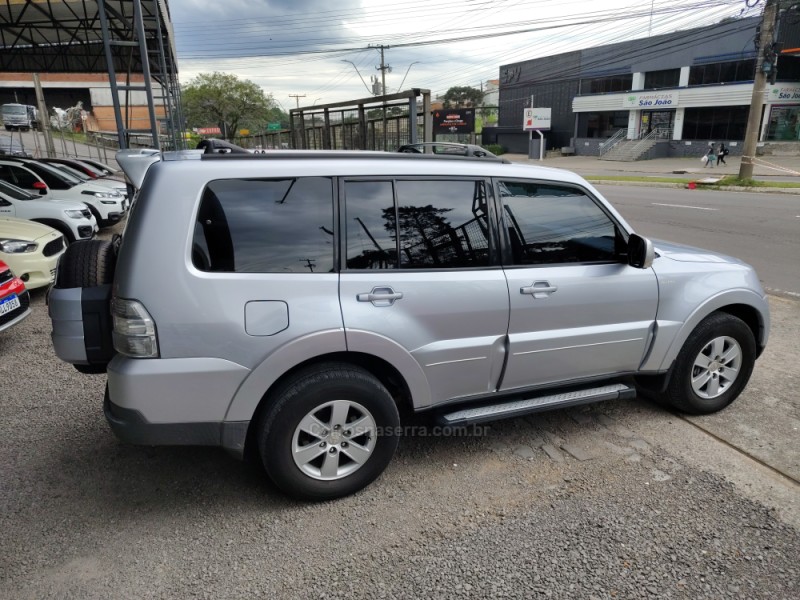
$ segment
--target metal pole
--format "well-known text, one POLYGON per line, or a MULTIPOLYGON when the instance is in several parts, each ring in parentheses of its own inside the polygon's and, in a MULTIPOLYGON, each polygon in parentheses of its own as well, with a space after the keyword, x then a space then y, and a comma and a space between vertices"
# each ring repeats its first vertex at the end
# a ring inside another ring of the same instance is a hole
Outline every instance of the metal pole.
POLYGON ((124 149, 128 148, 127 137, 127 133, 123 123, 120 104, 113 57, 111 50, 111 41, 107 17, 105 7, 105 0, 98 0, 98 14, 100 21, 110 86, 113 98, 113 102, 116 126, 117 126, 119 148, 124 149))
POLYGON ((141 0, 133 0, 134 12, 134 25, 136 27, 143 71, 145 89, 148 102, 148 109, 152 136, 155 148, 160 150, 160 146, 159 131, 155 113, 152 90, 152 85, 146 36, 142 14, 141 0))
MULTIPOLYGON (((385 100, 383 100, 382 114, 383 142, 383 150, 388 151, 388 132, 385 100)), ((386 79, 385 81, 386 67, 384 61, 384 46, 380 46, 381 62, 381 66, 382 86, 381 90, 382 96, 386 96, 386 79)))
POLYGON ((32 74, 39 113, 39 125, 44 137, 45 146, 48 157, 55 157, 55 149, 53 141, 49 116, 44 99, 40 78, 38 73, 32 74))
POLYGON ((748 118, 745 139, 743 144, 739 175, 739 179, 752 179, 753 173, 755 156, 759 134, 759 126, 761 121, 764 103, 764 94, 766 86, 766 74, 762 72, 762 66, 766 49, 771 46, 773 39, 773 31, 777 10, 777 2, 773 0, 767 0, 762 19, 760 40, 755 72, 751 102, 748 118))

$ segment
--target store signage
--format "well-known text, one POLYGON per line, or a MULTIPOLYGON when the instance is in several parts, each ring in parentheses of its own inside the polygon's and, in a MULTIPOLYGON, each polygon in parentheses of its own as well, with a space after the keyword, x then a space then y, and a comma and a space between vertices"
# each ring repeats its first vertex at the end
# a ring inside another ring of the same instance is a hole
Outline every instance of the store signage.
POLYGON ((196 133, 203 135, 218 135, 222 133, 219 127, 208 127, 206 128, 197 128, 196 133))
POLYGON ((784 84, 771 86, 768 92, 767 101, 773 103, 784 103, 789 102, 793 103, 800 102, 800 84, 794 83, 796 84, 784 84))
POLYGON ((433 112, 434 119, 433 124, 433 129, 434 133, 443 134, 450 134, 473 133, 475 125, 475 113, 474 109, 442 109, 433 112))
POLYGON ((678 107, 679 97, 678 91, 670 91, 668 92, 653 92, 631 93, 623 96, 623 108, 629 108, 648 109, 673 108, 678 107))
POLYGON ((537 130, 541 131, 550 130, 551 126, 551 118, 552 108, 524 108, 523 127, 523 131, 532 131, 537 130))

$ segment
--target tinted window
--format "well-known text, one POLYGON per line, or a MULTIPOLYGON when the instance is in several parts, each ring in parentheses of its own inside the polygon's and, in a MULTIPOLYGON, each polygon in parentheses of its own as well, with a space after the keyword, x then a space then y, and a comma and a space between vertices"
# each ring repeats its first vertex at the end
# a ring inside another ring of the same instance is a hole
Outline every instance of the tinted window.
POLYGON ((76 180, 73 182, 70 177, 45 166, 40 164, 36 164, 26 163, 26 166, 40 177, 47 185, 49 187, 55 190, 64 190, 69 189, 79 182, 76 180))
POLYGON ((511 245, 514 264, 523 265, 608 261, 616 260, 616 227, 607 215, 587 196, 577 189, 549 184, 507 181, 499 183, 499 191, 503 207, 503 217, 511 245))
POLYGON ((329 272, 333 270, 333 206, 332 183, 329 178, 300 178, 276 180, 223 180, 211 182, 205 191, 196 221, 192 256, 195 266, 202 270, 218 272, 273 272, 292 273, 329 272))
POLYGON ((346 182, 346 266, 350 269, 396 269, 398 264, 397 241, 393 225, 395 218, 395 212, 392 182, 385 181, 377 182, 346 182))
MULTIPOLYGON (((484 182, 468 181, 402 181, 396 181, 401 268, 450 268, 487 266, 489 262, 488 227, 485 187, 484 182)), ((394 230, 393 218, 389 224, 394 230)))
POLYGON ((10 166, 0 166, 0 177, 9 182, 22 188, 32 189, 34 183, 39 181, 39 179, 26 169, 20 167, 8 165, 10 166))

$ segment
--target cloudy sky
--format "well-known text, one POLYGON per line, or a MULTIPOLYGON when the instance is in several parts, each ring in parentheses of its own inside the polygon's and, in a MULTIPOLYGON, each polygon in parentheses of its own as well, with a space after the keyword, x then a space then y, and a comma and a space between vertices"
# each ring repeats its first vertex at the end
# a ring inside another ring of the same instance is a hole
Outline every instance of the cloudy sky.
POLYGON ((385 80, 388 94, 413 87, 429 89, 438 96, 450 87, 468 85, 478 87, 490 79, 497 79, 500 65, 538 57, 714 23, 726 17, 759 15, 763 1, 732 0, 592 0, 335 0, 169 0, 182 83, 202 72, 225 71, 257 83, 286 109, 297 106, 290 94, 304 94, 300 106, 317 105, 370 96, 370 77, 379 77, 380 53, 374 46, 385 45, 385 61, 392 69, 385 80))

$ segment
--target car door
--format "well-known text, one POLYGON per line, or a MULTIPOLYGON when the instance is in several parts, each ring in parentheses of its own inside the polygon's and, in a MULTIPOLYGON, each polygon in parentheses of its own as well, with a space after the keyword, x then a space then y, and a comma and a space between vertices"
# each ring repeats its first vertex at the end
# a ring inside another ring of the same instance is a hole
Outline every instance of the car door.
POLYGON ((501 211, 501 227, 506 245, 504 261, 510 296, 509 352, 501 390, 583 379, 635 371, 642 361, 651 339, 658 302, 657 280, 652 269, 639 269, 627 265, 625 234, 599 201, 578 186, 523 180, 500 180, 496 184, 501 211))
POLYGON ((16 215, 15 207, 12 202, 6 199, 0 194, 0 216, 5 217, 15 217, 16 215))
POLYGON ((487 202, 487 182, 478 178, 379 178, 375 179, 351 179, 341 182, 343 243, 340 293, 348 350, 382 357, 397 368, 411 356, 417 372, 422 372, 427 393, 414 397, 416 408, 495 390, 502 370, 504 340, 507 329, 509 302, 505 278, 495 252, 496 241, 487 202))

